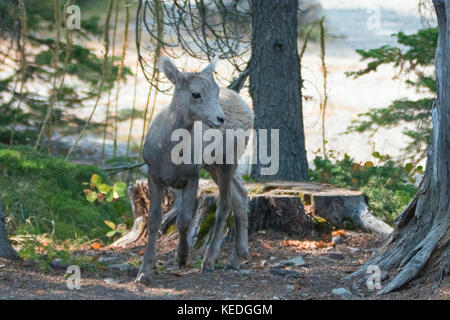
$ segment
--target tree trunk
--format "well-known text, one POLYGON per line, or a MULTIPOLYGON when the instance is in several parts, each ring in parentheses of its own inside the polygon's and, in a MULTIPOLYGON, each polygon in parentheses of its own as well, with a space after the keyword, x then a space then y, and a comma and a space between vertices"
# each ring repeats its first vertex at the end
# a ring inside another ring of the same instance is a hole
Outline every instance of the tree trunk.
MULTIPOLYGON (((297 18, 298 0, 275 0, 269 1, 251 0, 252 20, 252 54, 250 62, 250 93, 252 98, 255 115, 255 121, 254 126, 258 133, 260 129, 268 129, 267 136, 268 151, 270 155, 270 129, 279 129, 279 141, 274 142, 279 148, 279 172, 274 175, 261 175, 260 168, 265 166, 259 162, 252 166, 252 178, 259 181, 290 180, 307 180, 308 168, 306 156, 301 97, 301 85, 300 64, 297 43, 297 18)), ((258 140, 258 148, 262 145, 258 140)))
POLYGON ((400 288, 419 275, 432 281, 436 281, 438 286, 444 276, 448 275, 450 271, 450 0, 433 0, 438 20, 439 37, 436 55, 436 72, 438 95, 432 110, 433 124, 433 131, 428 150, 427 164, 424 178, 415 197, 398 218, 396 230, 381 250, 355 273, 350 275, 347 279, 362 277, 367 271, 368 265, 378 265, 381 270, 395 272, 396 276, 377 294, 384 294, 400 288))
POLYGON ((6 227, 3 214, 1 202, 1 194, 0 196, 0 257, 7 258, 17 258, 17 256, 9 241, 6 227))

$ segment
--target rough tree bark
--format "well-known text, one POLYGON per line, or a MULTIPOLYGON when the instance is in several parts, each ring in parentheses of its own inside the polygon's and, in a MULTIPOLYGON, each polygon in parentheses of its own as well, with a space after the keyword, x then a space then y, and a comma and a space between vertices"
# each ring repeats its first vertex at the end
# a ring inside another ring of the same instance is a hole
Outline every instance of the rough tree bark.
POLYGON ((301 97, 301 84, 300 65, 297 42, 297 18, 298 0, 275 0, 269 1, 251 0, 252 22, 252 54, 250 62, 250 93, 252 98, 255 115, 254 129, 268 129, 268 147, 270 151, 270 129, 279 129, 279 172, 275 175, 260 175, 261 162, 252 166, 252 178, 259 181, 289 180, 294 181, 307 180, 308 168, 306 156, 301 97))
POLYGON ((438 94, 432 110, 433 126, 433 131, 428 151, 427 165, 424 178, 415 197, 398 218, 396 229, 388 241, 379 252, 356 272, 347 277, 348 280, 362 277, 367 271, 367 265, 378 265, 381 270, 396 272, 395 277, 377 294, 384 294, 399 289, 413 279, 420 276, 436 282, 436 288, 444 276, 448 276, 450 272, 450 0, 433 0, 438 20, 439 37, 436 55, 436 74, 438 94))
POLYGON ((17 258, 16 252, 14 251, 8 238, 7 231, 4 219, 2 207, 1 202, 1 194, 0 196, 0 257, 7 258, 17 258))

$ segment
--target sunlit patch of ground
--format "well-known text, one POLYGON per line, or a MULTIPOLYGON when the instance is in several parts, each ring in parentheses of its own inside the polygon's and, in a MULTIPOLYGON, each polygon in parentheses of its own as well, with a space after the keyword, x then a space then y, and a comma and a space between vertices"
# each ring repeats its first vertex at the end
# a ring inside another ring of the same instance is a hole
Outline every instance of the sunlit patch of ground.
MULTIPOLYGON (((77 290, 68 290, 63 269, 54 269, 49 273, 42 273, 34 262, 12 262, 0 259, 0 299, 340 299, 331 292, 335 288, 346 288, 353 293, 355 299, 449 299, 449 281, 445 278, 438 290, 433 295, 432 284, 413 283, 402 291, 381 297, 375 297, 376 291, 370 291, 364 285, 344 281, 343 277, 354 271, 373 254, 382 243, 376 236, 362 233, 346 231, 344 235, 344 243, 335 247, 315 246, 313 241, 322 241, 321 237, 305 239, 299 239, 276 233, 260 233, 251 235, 249 244, 250 256, 247 262, 243 264, 240 271, 228 270, 223 268, 231 249, 232 243, 226 242, 217 264, 218 269, 213 273, 203 274, 198 270, 201 257, 199 250, 192 252, 188 268, 180 269, 175 264, 176 233, 160 238, 159 243, 157 271, 149 287, 134 284, 137 268, 133 267, 127 271, 105 268, 99 268, 94 271, 81 271, 81 288, 77 290), (307 266, 289 266, 284 269, 297 272, 299 277, 287 277, 272 273, 270 268, 284 260, 302 255, 307 266), (343 260, 332 260, 327 253, 331 251, 338 251, 343 253, 343 260)), ((143 252, 143 244, 121 249, 103 248, 99 250, 86 249, 81 253, 98 257, 114 257, 124 262, 140 260, 143 252)))

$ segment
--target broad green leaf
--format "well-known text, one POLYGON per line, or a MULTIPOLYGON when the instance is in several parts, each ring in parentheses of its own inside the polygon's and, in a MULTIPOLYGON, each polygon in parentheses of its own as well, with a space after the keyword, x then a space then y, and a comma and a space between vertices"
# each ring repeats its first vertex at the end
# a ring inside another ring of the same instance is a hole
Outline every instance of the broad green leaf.
POLYGON ((104 223, 113 230, 117 229, 116 228, 116 227, 115 223, 111 222, 112 221, 105 220, 104 223))
POLYGON ((376 151, 377 152, 373 152, 372 155, 374 157, 380 159, 381 158, 381 154, 380 153, 376 151))
POLYGON ((372 161, 368 161, 364 163, 364 167, 366 168, 370 168, 374 166, 374 163, 372 161))
POLYGON ((86 199, 91 203, 95 202, 97 199, 97 193, 92 191, 90 192, 86 195, 86 199))
POLYGON ((99 192, 104 193, 102 194, 107 194, 112 188, 112 187, 106 184, 102 184, 97 187, 99 192))
POLYGON ((97 174, 93 174, 90 181, 93 185, 98 186, 102 183, 101 177, 98 175, 97 174))
POLYGON ((108 202, 112 202, 114 198, 114 194, 113 190, 110 190, 106 195, 106 201, 108 202))
POLYGON ((107 231, 106 236, 110 238, 114 236, 116 234, 116 230, 112 230, 108 232, 107 231))
POLYGON ((119 232, 125 232, 126 230, 126 225, 122 223, 122 224, 117 225, 116 230, 119 232))
MULTIPOLYGON (((119 195, 118 196, 117 198, 125 196, 125 191, 127 187, 127 185, 123 182, 116 182, 113 187, 115 192, 119 195)), ((114 197, 116 198, 116 196, 114 197)))
POLYGON ((407 163, 405 166, 405 170, 408 175, 413 169, 413 164, 411 163, 407 163))

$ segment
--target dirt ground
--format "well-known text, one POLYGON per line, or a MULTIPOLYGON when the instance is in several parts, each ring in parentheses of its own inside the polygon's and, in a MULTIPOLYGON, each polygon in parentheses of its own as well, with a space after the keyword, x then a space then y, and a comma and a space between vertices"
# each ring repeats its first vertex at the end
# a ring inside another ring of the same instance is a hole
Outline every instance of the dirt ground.
MULTIPOLYGON (((433 289, 434 282, 426 283, 422 280, 417 280, 401 291, 380 297, 376 296, 376 291, 369 291, 364 283, 345 282, 342 278, 355 270, 374 253, 383 242, 375 236, 356 232, 345 232, 343 243, 334 247, 325 247, 319 242, 301 240, 274 233, 260 233, 251 235, 249 241, 250 256, 248 261, 243 264, 240 271, 226 269, 224 265, 231 250, 231 243, 225 243, 215 273, 201 274, 199 268, 201 255, 198 251, 192 252, 190 265, 185 269, 179 269, 175 264, 176 233, 159 239, 159 248, 157 270, 151 286, 136 285, 134 281, 138 268, 133 264, 141 258, 144 245, 138 245, 123 249, 102 248, 98 250, 87 250, 80 253, 84 255, 93 255, 97 258, 124 262, 128 270, 121 270, 109 267, 98 268, 94 271, 81 270, 81 289, 68 290, 65 276, 65 268, 59 267, 45 273, 40 270, 37 264, 29 261, 18 261, 0 260, 0 299, 188 299, 342 299, 331 292, 336 288, 347 288, 353 295, 353 299, 450 299, 450 278, 445 278, 437 290, 433 289), (300 256, 306 261, 306 266, 279 266, 284 264, 283 260, 300 256), (329 252, 342 252, 343 260, 330 259, 329 252), (276 270, 289 270, 293 275, 280 275, 276 270)), ((388 274, 387 279, 393 276, 388 274)))

